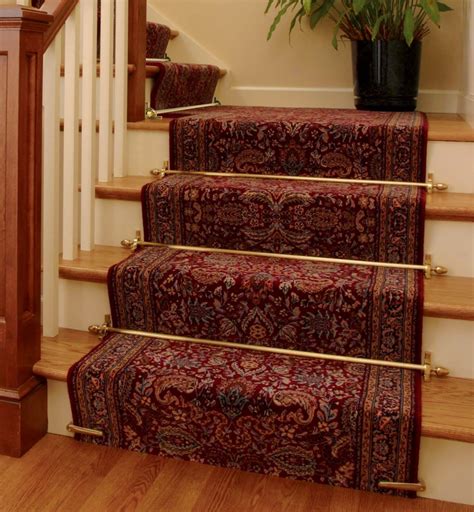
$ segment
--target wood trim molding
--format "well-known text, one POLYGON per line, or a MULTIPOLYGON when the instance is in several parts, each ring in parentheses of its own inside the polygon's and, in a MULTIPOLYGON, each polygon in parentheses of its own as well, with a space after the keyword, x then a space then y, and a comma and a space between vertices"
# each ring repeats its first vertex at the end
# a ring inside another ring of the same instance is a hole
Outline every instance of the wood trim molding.
POLYGON ((51 23, 44 35, 43 52, 47 49, 56 36, 59 31, 62 27, 67 19, 75 8, 79 0, 46 0, 42 6, 41 10, 53 16, 51 23))
POLYGON ((129 45, 128 62, 135 67, 135 73, 129 74, 128 85, 128 104, 127 113, 129 122, 144 121, 145 105, 146 60, 146 18, 147 6, 146 0, 129 0, 129 45))
POLYGON ((41 11, 16 6, 0 8, 0 453, 15 456, 23 455, 46 431, 47 419, 45 382, 33 377, 32 367, 40 357, 41 328, 40 321, 41 237, 42 127, 42 92, 43 36, 52 23, 52 17, 41 11))

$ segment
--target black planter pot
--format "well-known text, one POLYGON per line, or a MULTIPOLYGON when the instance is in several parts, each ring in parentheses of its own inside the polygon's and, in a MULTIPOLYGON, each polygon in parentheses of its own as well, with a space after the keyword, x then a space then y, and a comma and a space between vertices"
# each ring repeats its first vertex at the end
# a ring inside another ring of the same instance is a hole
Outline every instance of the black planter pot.
POLYGON ((421 54, 421 41, 414 41, 410 47, 403 41, 395 40, 393 41, 352 41, 352 50, 355 102, 356 108, 362 110, 407 111, 412 111, 416 109, 418 91, 421 54))

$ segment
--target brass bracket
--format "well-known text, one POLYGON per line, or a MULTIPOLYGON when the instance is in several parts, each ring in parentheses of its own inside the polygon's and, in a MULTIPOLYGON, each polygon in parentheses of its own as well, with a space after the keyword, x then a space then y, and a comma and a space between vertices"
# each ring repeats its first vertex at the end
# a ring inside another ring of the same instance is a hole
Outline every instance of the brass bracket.
POLYGON ((424 481, 420 480, 419 482, 415 483, 398 482, 382 481, 378 483, 378 487, 382 489, 396 490, 418 492, 424 492, 426 489, 426 485, 424 481))
POLYGON ((101 431, 95 429, 91 429, 77 426, 72 423, 69 423, 66 427, 67 431, 72 433, 86 435, 93 437, 101 438, 104 437, 104 433, 101 431))
POLYGON ((142 242, 141 231, 137 229, 135 238, 133 240, 125 239, 121 241, 121 245, 122 247, 130 250, 133 252, 135 252, 140 244, 141 240, 142 242))
POLYGON ((151 170, 150 173, 153 176, 161 178, 161 179, 166 177, 166 171, 170 170, 169 169, 169 161, 164 161, 161 169, 157 169, 157 168, 151 170))
POLYGON ((450 373, 448 369, 444 367, 433 367, 432 360, 432 353, 428 351, 424 351, 424 363, 423 361, 424 368, 424 378, 425 382, 429 382, 432 376, 436 377, 441 378, 447 377, 450 373))
POLYGON ((434 180, 434 174, 429 172, 428 176, 427 185, 428 183, 427 191, 428 193, 432 193, 434 191, 444 191, 448 189, 448 185, 443 183, 435 183, 434 180))
POLYGON ((425 276, 428 280, 429 279, 434 275, 444 275, 448 273, 448 269, 446 267, 442 266, 433 266, 432 261, 432 257, 430 254, 426 254, 424 262, 425 266, 425 276))
POLYGON ((89 333, 97 336, 102 340, 106 336, 108 332, 110 327, 112 326, 111 317, 110 315, 105 315, 104 319, 104 323, 100 325, 92 325, 88 327, 88 329, 89 333))

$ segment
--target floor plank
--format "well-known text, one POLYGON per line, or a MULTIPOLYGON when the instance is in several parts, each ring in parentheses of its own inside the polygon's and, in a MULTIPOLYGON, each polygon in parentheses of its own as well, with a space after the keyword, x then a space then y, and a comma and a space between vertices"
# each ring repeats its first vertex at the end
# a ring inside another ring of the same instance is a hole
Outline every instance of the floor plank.
POLYGON ((21 459, 11 459, 0 455, 0 467, 8 468, 0 473, 0 511, 5 512, 114 512, 118 511, 213 512, 381 512, 472 512, 473 507, 424 499, 410 500, 326 486, 180 461, 76 442, 70 438, 47 435, 21 459))

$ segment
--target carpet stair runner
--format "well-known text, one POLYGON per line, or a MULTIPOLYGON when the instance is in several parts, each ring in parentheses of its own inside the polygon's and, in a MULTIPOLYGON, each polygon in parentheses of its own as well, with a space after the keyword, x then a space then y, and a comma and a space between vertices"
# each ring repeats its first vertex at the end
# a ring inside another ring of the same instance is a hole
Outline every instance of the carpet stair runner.
POLYGON ((213 103, 215 91, 220 77, 220 70, 217 66, 192 64, 182 64, 167 62, 157 64, 159 70, 154 81, 150 99, 151 108, 158 110, 208 104, 213 103))
MULTIPOLYGON (((239 348, 219 348, 134 335, 112 334, 70 370, 68 381, 75 424, 105 432, 95 442, 144 452, 378 492, 380 480, 416 482, 420 436, 421 374, 413 371, 253 352, 239 348)), ((265 256, 227 254, 147 246, 109 270, 109 291, 114 327, 242 343, 416 363, 420 363, 423 295, 423 275, 420 271, 290 260, 265 256)), ((393 262, 419 262, 422 256, 425 192, 404 186, 340 185, 285 180, 199 177, 170 175, 144 188, 142 196, 147 239, 165 243, 323 255, 393 262)), ((307 109, 254 109, 221 108, 180 117, 171 123, 173 168, 424 182, 427 126, 423 114, 374 113, 307 109)))

